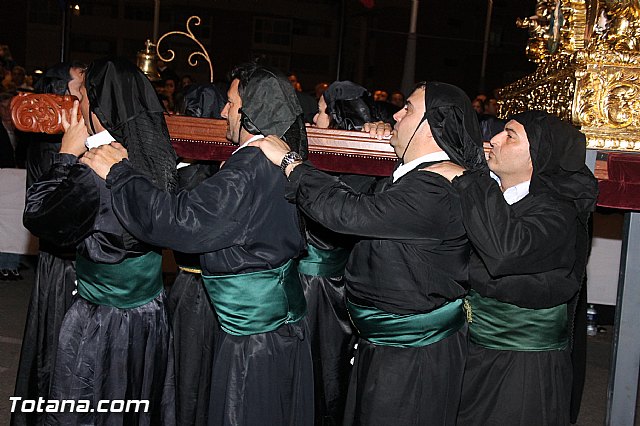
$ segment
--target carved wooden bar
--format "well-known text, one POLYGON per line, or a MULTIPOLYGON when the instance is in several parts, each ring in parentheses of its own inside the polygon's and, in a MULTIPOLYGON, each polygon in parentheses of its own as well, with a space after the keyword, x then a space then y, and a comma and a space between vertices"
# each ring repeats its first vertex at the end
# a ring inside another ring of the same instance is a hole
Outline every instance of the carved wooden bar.
MULTIPOLYGON (((393 150, 388 141, 372 139, 367 133, 308 127, 307 132, 309 143, 309 159, 319 168, 326 171, 381 176, 391 175, 397 159, 393 150)), ((223 120, 178 116, 166 116, 168 127, 172 143, 178 155, 183 158, 225 161, 237 147, 226 139, 227 121, 223 120)), ((33 132, 62 133, 61 109, 70 110, 75 97, 44 94, 35 94, 21 93, 12 100, 12 118, 19 130, 33 132)), ((606 161, 596 161, 596 176, 600 179, 608 179, 606 161)), ((486 143, 485 150, 489 150, 486 143)))

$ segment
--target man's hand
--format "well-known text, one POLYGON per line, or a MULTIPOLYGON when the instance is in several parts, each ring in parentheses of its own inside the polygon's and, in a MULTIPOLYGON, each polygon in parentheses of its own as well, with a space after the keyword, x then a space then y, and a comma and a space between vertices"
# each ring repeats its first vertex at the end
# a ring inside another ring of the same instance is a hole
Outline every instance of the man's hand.
POLYGON ((286 143, 276 136, 270 135, 264 138, 249 143, 248 145, 260 148, 268 159, 276 165, 280 166, 284 157, 291 149, 286 143))
POLYGON ((385 138, 389 138, 391 136, 392 126, 388 123, 383 122, 379 121, 377 122, 365 123, 363 126, 363 132, 369 133, 371 137, 376 139, 381 140, 385 138))
POLYGON ((80 160, 80 162, 89 166, 103 179, 105 179, 113 165, 128 157, 127 150, 120 144, 116 142, 113 142, 108 145, 102 145, 96 148, 89 150, 80 160))
POLYGON ((426 168, 420 169, 421 170, 436 173, 442 176, 451 181, 456 177, 461 175, 466 169, 458 165, 448 161, 435 164, 426 168))
POLYGON ((81 117, 78 121, 78 112, 79 102, 75 99, 71 112, 71 117, 68 118, 65 109, 62 110, 62 123, 65 133, 62 139, 60 153, 71 154, 80 157, 86 150, 85 141, 89 135, 83 118, 81 117))

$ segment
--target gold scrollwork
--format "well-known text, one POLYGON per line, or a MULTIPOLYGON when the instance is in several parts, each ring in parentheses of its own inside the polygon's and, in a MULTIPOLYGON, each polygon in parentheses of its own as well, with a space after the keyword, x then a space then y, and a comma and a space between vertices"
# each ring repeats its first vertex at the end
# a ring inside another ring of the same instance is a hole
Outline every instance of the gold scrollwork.
POLYGON ((175 53, 172 49, 168 49, 167 52, 170 56, 164 57, 160 51, 160 43, 167 37, 173 35, 182 35, 194 41, 198 45, 201 50, 192 52, 187 59, 190 66, 195 67, 198 63, 198 57, 203 58, 208 64, 210 72, 210 82, 213 82, 213 66, 209 55, 203 44, 196 38, 191 29, 190 25, 194 20, 193 25, 198 26, 201 24, 201 18, 198 16, 190 16, 186 23, 186 32, 182 31, 172 31, 164 34, 157 40, 157 52, 158 56, 162 61, 169 62, 173 61, 175 57, 175 53))

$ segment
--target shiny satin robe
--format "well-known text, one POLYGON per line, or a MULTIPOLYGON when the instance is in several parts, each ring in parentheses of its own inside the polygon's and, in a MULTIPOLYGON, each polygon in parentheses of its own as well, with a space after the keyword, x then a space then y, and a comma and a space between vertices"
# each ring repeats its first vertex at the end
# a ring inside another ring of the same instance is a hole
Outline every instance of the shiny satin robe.
MULTIPOLYGON (((134 171, 127 161, 116 164, 106 178, 112 192, 114 209, 119 219, 133 235, 155 245, 164 246, 187 253, 200 253, 200 263, 204 275, 239 274, 276 268, 300 254, 304 247, 304 239, 300 231, 296 207, 284 199, 284 175, 256 147, 245 147, 233 154, 220 171, 191 190, 172 194, 157 190, 144 176, 134 171)), ((284 325, 275 331, 247 336, 233 336, 222 331, 216 338, 209 417, 209 425, 313 425, 313 382, 310 349, 306 320, 284 325)))

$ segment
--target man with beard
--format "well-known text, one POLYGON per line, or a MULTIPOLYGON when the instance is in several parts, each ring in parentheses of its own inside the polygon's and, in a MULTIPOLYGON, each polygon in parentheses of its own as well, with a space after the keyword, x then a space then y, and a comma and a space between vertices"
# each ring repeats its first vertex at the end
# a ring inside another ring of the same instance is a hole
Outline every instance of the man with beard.
POLYGON ((568 425, 572 370, 570 350, 576 301, 584 275, 589 244, 588 219, 595 206, 598 183, 585 164, 586 146, 585 136, 572 126, 555 116, 537 110, 515 115, 505 126, 504 131, 492 138, 488 164, 494 179, 487 170, 467 171, 455 164, 441 164, 428 168, 448 178, 459 191, 463 212, 463 221, 474 249, 469 268, 470 292, 468 298, 471 310, 469 357, 466 365, 458 425, 568 425))
POLYGON ((475 113, 466 94, 456 87, 441 82, 420 83, 408 99, 405 108, 393 115, 396 121, 390 142, 401 162, 392 175, 377 186, 372 194, 358 193, 337 179, 316 169, 291 152, 278 138, 272 137, 251 143, 260 147, 274 164, 279 164, 289 179, 287 194, 311 218, 330 230, 359 237, 348 260, 345 274, 349 315, 361 338, 356 354, 348 392, 344 425, 428 424, 433 425, 454 425, 457 413, 466 353, 466 331, 463 301, 470 248, 462 222, 462 213, 457 193, 445 178, 419 169, 449 159, 471 170, 484 165, 480 131, 475 113))
POLYGON ((284 199, 285 178, 257 148, 247 146, 249 142, 268 134, 274 134, 286 140, 290 150, 306 155, 306 134, 301 109, 291 85, 283 75, 263 66, 250 64, 234 69, 226 106, 221 114, 228 122, 227 139, 241 145, 217 173, 192 189, 174 195, 154 188, 147 178, 134 170, 127 159, 127 151, 118 145, 104 146, 85 155, 83 162, 95 169, 111 189, 116 215, 132 234, 151 243, 189 253, 202 253, 200 260, 204 282, 219 319, 221 330, 216 340, 212 378, 209 425, 313 425, 313 377, 307 326, 304 317, 306 306, 294 260, 304 248, 304 240, 295 206, 284 199))

